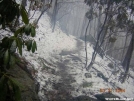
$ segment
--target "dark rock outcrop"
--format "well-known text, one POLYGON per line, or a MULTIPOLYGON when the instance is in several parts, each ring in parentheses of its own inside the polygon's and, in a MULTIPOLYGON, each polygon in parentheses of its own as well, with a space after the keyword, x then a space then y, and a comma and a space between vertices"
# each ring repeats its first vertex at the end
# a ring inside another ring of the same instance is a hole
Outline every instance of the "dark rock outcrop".
POLYGON ((85 95, 81 96, 80 96, 73 98, 70 100, 68 101, 99 101, 99 100, 92 98, 88 96, 83 96, 85 95))
POLYGON ((8 72, 13 75, 13 80, 14 78, 16 82, 17 81, 21 91, 21 101, 39 101, 38 94, 36 93, 36 89, 37 89, 35 84, 35 80, 34 79, 30 73, 31 72, 27 70, 27 66, 28 67, 26 63, 22 62, 24 63, 20 62, 22 63, 16 63, 20 65, 15 65, 14 67, 10 68, 8 72), (23 69, 21 68, 25 68, 25 70, 23 69))
MULTIPOLYGON (((116 101, 114 99, 115 98, 119 99, 120 97, 117 96, 112 94, 113 93, 103 93, 101 94, 96 94, 95 97, 100 101, 108 101, 106 100, 108 97, 109 101, 116 101), (111 99, 110 100, 110 98, 111 98, 111 99), (112 100, 112 99, 113 99, 113 100, 112 100)), ((123 100, 117 100, 120 101, 125 101, 123 100)))

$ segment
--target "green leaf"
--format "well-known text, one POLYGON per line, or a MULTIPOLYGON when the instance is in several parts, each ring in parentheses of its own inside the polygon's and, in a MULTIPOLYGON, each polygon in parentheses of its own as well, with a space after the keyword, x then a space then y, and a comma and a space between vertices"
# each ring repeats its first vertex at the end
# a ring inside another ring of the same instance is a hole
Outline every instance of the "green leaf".
POLYGON ((13 88, 15 101, 20 101, 21 99, 21 94, 19 86, 17 82, 17 81, 12 78, 9 78, 9 80, 13 88))
POLYGON ((31 26, 29 25, 30 24, 26 25, 24 29, 25 33, 27 36, 30 35, 31 30, 31 26))
POLYGON ((30 23, 29 22, 28 15, 26 10, 21 4, 20 10, 23 22, 26 24, 30 23))
POLYGON ((31 36, 34 37, 36 33, 35 30, 35 29, 32 25, 31 30, 31 36))
POLYGON ((5 29, 5 19, 3 19, 2 26, 3 29, 5 29))
POLYGON ((16 37, 15 36, 11 36, 10 39, 12 40, 16 40, 16 37))
POLYGON ((9 44, 9 38, 8 37, 4 37, 2 40, 2 46, 3 48, 7 48, 9 44))
POLYGON ((7 83, 5 76, 3 75, 0 79, 0 101, 5 101, 6 99, 7 92, 7 88, 6 81, 7 83))
POLYGON ((36 48, 37 50, 36 42, 34 40, 32 47, 32 51, 34 54, 35 50, 36 48))
POLYGON ((16 51, 17 45, 15 39, 12 43, 10 50, 11 53, 15 53, 16 51))
POLYGON ((16 62, 16 58, 15 57, 11 55, 10 58, 10 62, 9 63, 12 68, 14 66, 16 62))
POLYGON ((20 27, 19 30, 18 28, 14 34, 15 37, 17 37, 19 33, 23 33, 24 26, 20 27))
POLYGON ((15 85, 14 86, 14 91, 15 101, 20 101, 21 99, 21 94, 19 86, 15 85))
POLYGON ((1 49, 0 50, 0 58, 2 58, 5 52, 4 49, 5 48, 1 49))
POLYGON ((19 38, 16 39, 16 40, 18 48, 20 55, 22 55, 22 40, 19 38))
POLYGON ((25 46, 25 42, 26 41, 22 40, 22 45, 23 49, 25 46))
POLYGON ((35 41, 35 48, 37 51, 37 45, 35 41))
POLYGON ((2 22, 2 17, 0 17, 0 26, 2 22))
POLYGON ((28 51, 30 51, 32 46, 32 40, 29 40, 27 43, 27 47, 28 51))
POLYGON ((9 51, 7 49, 4 55, 4 65, 7 65, 9 61, 9 51))

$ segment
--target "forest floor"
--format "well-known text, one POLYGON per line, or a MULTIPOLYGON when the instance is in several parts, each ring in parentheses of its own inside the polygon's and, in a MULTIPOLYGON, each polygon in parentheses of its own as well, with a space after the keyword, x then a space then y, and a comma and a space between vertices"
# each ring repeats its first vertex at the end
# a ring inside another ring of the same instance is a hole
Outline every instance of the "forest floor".
MULTIPOLYGON (((85 46, 84 41, 80 40, 73 36, 69 35, 69 36, 65 33, 57 26, 58 24, 55 26, 55 30, 53 33, 51 27, 50 17, 45 13, 40 19, 38 24, 38 28, 36 29, 37 33, 35 39, 37 43, 37 51, 34 53, 30 52, 30 54, 25 48, 23 52, 23 57, 30 62, 35 69, 37 71, 33 73, 35 78, 39 84, 39 90, 38 94, 41 100, 42 101, 99 101, 106 101, 105 98, 129 98, 129 100, 127 101, 132 101, 134 97, 134 81, 133 76, 134 78, 134 73, 130 68, 130 71, 131 77, 128 78, 125 83, 122 84, 120 81, 120 77, 122 72, 124 71, 121 66, 119 61, 116 60, 108 56, 104 56, 102 60, 101 56, 97 55, 95 62, 90 70, 88 72, 85 68, 85 60, 86 56, 85 51, 85 46)), ((88 64, 90 63, 93 51, 93 45, 87 42, 88 64)), ((35 14, 32 19, 31 22, 38 18, 40 14, 40 12, 36 11, 35 14)), ((1 34, 2 35, 9 33, 9 32, 2 31, 1 34)), ((34 11, 31 11, 31 16, 33 15, 34 11)))
MULTIPOLYGON (((133 98, 134 96, 134 82, 133 78, 129 77, 126 81, 126 82, 122 84, 119 80, 120 80, 120 75, 123 71, 122 67, 120 64, 120 62, 107 56, 102 59, 98 54, 95 61, 95 62, 91 70, 87 71, 86 72, 85 65, 85 56, 84 41, 81 40, 74 37, 70 35, 70 36, 66 35, 57 25, 54 32, 52 32, 49 15, 45 14, 44 14, 40 20, 38 25, 37 34, 35 39, 37 42, 38 48, 37 52, 33 54, 26 51, 24 51, 23 55, 35 68, 37 72, 35 76, 36 80, 39 82, 40 86, 39 95, 42 100, 43 101, 91 101, 91 98, 95 100, 97 94, 107 93, 111 92, 110 95, 112 97, 115 95, 120 97, 123 98, 133 98), (114 66, 110 66, 111 63, 114 66)), ((93 48, 92 44, 88 43, 87 42, 88 62, 89 65, 91 58, 93 50, 93 48)), ((38 17, 36 16, 38 16, 40 12, 36 12, 36 13, 33 19, 38 17)), ((131 75, 133 75, 134 74, 131 70, 131 75)), ((106 101, 104 100, 99 100, 102 101, 106 101)), ((107 97, 109 97, 108 94, 107 97)))

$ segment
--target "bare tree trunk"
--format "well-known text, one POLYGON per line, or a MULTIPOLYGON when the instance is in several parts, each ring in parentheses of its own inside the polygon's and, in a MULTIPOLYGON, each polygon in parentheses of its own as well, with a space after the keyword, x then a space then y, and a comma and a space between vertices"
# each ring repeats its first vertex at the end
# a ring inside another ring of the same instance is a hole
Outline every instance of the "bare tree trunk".
MULTIPOLYGON (((91 18, 88 18, 88 22, 85 33, 85 46, 86 58, 85 69, 87 66, 87 37, 86 39, 87 35, 87 31, 89 27, 90 22, 92 18, 93 13, 93 7, 92 4, 90 9, 91 17, 90 15, 91 18)), ((89 31, 91 30, 91 24, 90 26, 90 30, 89 31)), ((89 32, 89 34, 90 34, 90 33, 89 32)))
POLYGON ((44 13, 44 12, 48 10, 49 7, 45 8, 47 9, 43 9, 45 10, 41 13, 36 22, 37 25, 38 23, 38 22, 41 17, 44 13))
POLYGON ((109 0, 108 4, 107 11, 104 21, 103 25, 99 33, 98 33, 96 45, 95 44, 94 52, 93 52, 91 61, 87 68, 87 70, 91 69, 92 66, 96 57, 97 53, 96 51, 98 50, 99 45, 100 37, 104 29, 105 25, 107 21, 109 8, 110 8, 110 0, 109 0))
POLYGON ((57 0, 55 2, 53 15, 52 16, 52 21, 53 25, 52 32, 54 32, 56 21, 57 9, 57 0))
POLYGON ((101 10, 99 8, 99 14, 98 19, 97 23, 98 21, 97 28, 97 37, 100 31, 101 23, 101 10))
POLYGON ((30 16, 30 12, 32 5, 33 1, 31 0, 30 3, 30 5, 28 11, 28 16, 30 16))
POLYGON ((44 13, 46 11, 51 7, 52 1, 53 0, 51 0, 49 4, 48 3, 45 9, 44 7, 44 9, 41 13, 36 22, 36 26, 37 25, 39 20, 44 13))
POLYGON ((85 37, 85 46, 86 58, 85 69, 87 66, 87 37, 86 39, 87 35, 87 29, 89 28, 90 20, 89 20, 86 28, 85 37))
POLYGON ((93 35, 95 39, 96 36, 96 17, 94 20, 94 34, 93 35))
MULTIPOLYGON (((108 44, 108 40, 106 40, 104 48, 104 51, 108 50, 107 49, 108 44)), ((106 53, 106 52, 105 51, 105 53, 106 53)))
POLYGON ((127 39, 128 37, 126 34, 126 37, 124 47, 122 54, 122 60, 123 62, 123 58, 125 53, 125 48, 127 43, 127 39))
POLYGON ((132 34, 132 36, 128 49, 124 59, 122 63, 123 68, 124 66, 125 72, 122 82, 123 84, 125 82, 127 75, 127 74, 129 71, 129 67, 132 55, 134 48, 134 34, 132 34))
POLYGON ((122 63, 122 64, 124 68, 125 69, 126 69, 129 62, 131 58, 133 50, 134 38, 134 34, 132 34, 132 36, 128 49, 124 59, 122 63))

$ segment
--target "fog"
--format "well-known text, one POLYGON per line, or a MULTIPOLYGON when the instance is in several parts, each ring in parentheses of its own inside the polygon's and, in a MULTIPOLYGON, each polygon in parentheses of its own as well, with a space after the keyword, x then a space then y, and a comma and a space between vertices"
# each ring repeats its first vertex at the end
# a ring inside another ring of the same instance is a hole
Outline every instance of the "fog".
MULTIPOLYGON (((72 35, 78 38, 80 38, 84 40, 84 37, 87 25, 88 25, 88 18, 85 16, 86 14, 90 9, 84 2, 83 0, 59 0, 55 6, 55 2, 53 2, 53 6, 52 7, 49 11, 49 13, 51 17, 52 24, 53 30, 54 32, 55 24, 59 26, 63 31, 64 32, 68 34, 66 35, 72 35), (56 9, 55 7, 56 5, 56 9)), ((116 59, 122 61, 124 56, 125 56, 124 51, 126 52, 128 46, 130 41, 130 39, 131 35, 126 38, 125 34, 127 33, 116 33, 115 35, 116 39, 117 39, 115 43, 107 43, 109 42, 105 41, 102 47, 103 49, 106 45, 107 47, 106 51, 105 49, 106 54, 107 54, 116 59), (123 49, 125 42, 125 41, 127 39, 126 45, 125 47, 127 48, 123 49)), ((87 34, 87 40, 91 43, 95 45, 96 41, 95 39, 97 38, 97 34, 101 27, 101 23, 102 25, 104 21, 104 15, 99 15, 96 18, 94 15, 93 21, 92 19, 88 27, 87 34), (99 16, 101 17, 98 17, 99 16)), ((132 62, 131 61, 131 65, 134 65, 132 62)), ((101 10, 100 13, 101 14, 101 10)))

